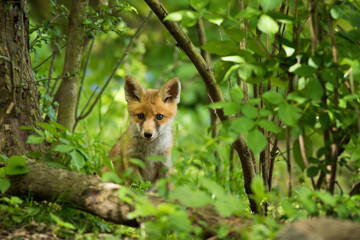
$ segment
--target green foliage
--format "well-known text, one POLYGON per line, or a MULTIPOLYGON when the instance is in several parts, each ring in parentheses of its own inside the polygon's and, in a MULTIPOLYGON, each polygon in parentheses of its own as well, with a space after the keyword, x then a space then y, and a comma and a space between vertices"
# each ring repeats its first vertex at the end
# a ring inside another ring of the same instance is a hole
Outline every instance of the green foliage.
MULTIPOLYGON (((207 50, 211 55, 216 83, 224 95, 224 101, 209 104, 208 95, 197 71, 165 30, 161 32, 157 18, 150 19, 145 31, 135 42, 124 64, 117 69, 114 77, 89 116, 80 121, 74 133, 56 123, 56 103, 52 100, 57 86, 54 80, 41 80, 61 76, 66 36, 64 27, 68 21, 69 7, 51 0, 49 11, 56 19, 47 17, 38 22, 37 16, 31 16, 30 23, 32 64, 41 96, 40 103, 45 123, 38 123, 36 128, 22 127, 35 133, 27 139, 30 144, 48 143, 50 150, 43 156, 33 153, 28 156, 45 158, 51 165, 62 165, 89 175, 111 161, 106 156, 110 147, 127 127, 128 119, 123 92, 123 76, 131 73, 147 87, 156 88, 167 79, 176 76, 181 79, 183 90, 174 128, 174 145, 172 156, 175 173, 158 183, 158 192, 172 201, 155 207, 140 193, 154 187, 148 182, 134 181, 130 190, 123 188, 119 195, 124 201, 135 202, 135 211, 129 215, 133 218, 154 216, 145 223, 145 231, 151 239, 196 239, 202 237, 200 228, 192 226, 185 207, 197 208, 212 204, 221 216, 246 216, 252 221, 243 232, 243 239, 274 239, 280 227, 279 222, 289 222, 308 217, 331 216, 359 221, 359 197, 346 194, 360 179, 358 172, 360 165, 359 134, 359 52, 359 6, 355 1, 317 2, 314 8, 316 39, 311 35, 308 4, 300 1, 295 11, 294 2, 275 0, 245 1, 246 9, 239 10, 238 1, 224 0, 162 1, 170 11, 165 21, 178 21, 199 50, 207 50), (248 204, 240 158, 230 144, 242 134, 254 160, 257 173, 251 184, 252 196, 259 211, 267 210, 268 217, 252 215, 248 204), (328 174, 333 144, 338 146, 337 173, 335 194, 312 189, 312 179, 324 189, 326 181, 319 181, 320 175, 328 174), (209 109, 223 109, 229 120, 210 126, 209 109), (204 20, 207 42, 203 47, 198 44, 196 23, 200 19, 204 20), (262 175, 264 158, 268 165, 273 161, 271 191, 262 175), (293 190, 292 197, 288 197, 286 164, 291 162, 293 190), (57 54, 53 62, 53 75, 49 76, 50 61, 40 64, 56 49, 57 54), (167 193, 166 185, 169 181, 176 186, 173 192, 167 193), (324 10, 329 12, 332 29, 331 33, 324 10), (336 43, 337 61, 333 55, 333 39, 336 43), (304 138, 304 149, 300 148, 299 135, 304 138), (54 157, 60 160, 60 164, 49 161, 54 157), (304 165, 304 152, 309 166, 304 165), (217 133, 213 138, 212 131, 217 128, 217 133)), ((91 55, 88 68, 79 74, 85 77, 79 103, 79 112, 93 100, 92 94, 97 94, 123 52, 134 32, 129 26, 139 26, 147 9, 141 2, 106 1, 97 8, 90 8, 85 25, 88 37, 95 38, 93 50, 83 56, 91 55)), ((71 238, 90 232, 140 237, 139 232, 133 229, 116 227, 83 213, 70 214, 73 210, 61 205, 27 205, 17 199, 3 197, 0 204, 4 219, 1 225, 13 229, 23 221, 27 223, 34 220, 52 225, 58 237, 71 238)), ((0 170, 0 191, 5 192, 9 185, 6 175, 26 173, 23 157, 16 156, 11 158, 1 155, 10 164, 0 170)), ((112 172, 105 175, 103 179, 121 183, 125 181, 112 172)), ((219 238, 226 238, 228 227, 224 225, 216 229, 219 238)), ((132 158, 131 162, 141 167, 144 163, 132 158)), ((129 170, 124 173, 125 177, 133 176, 133 172, 129 170)))
MULTIPOLYGON (((56 156, 58 160, 57 162, 71 169, 75 169, 81 172, 89 174, 99 170, 103 161, 106 156, 104 149, 97 143, 90 144, 84 140, 85 134, 74 133, 62 126, 56 122, 51 121, 48 123, 37 123, 37 126, 43 129, 39 129, 32 127, 23 126, 21 129, 34 131, 41 136, 30 135, 26 143, 34 144, 38 144, 44 141, 52 147, 50 148, 42 158, 49 162, 49 164, 59 166, 52 160, 52 156, 56 156)), ((31 153, 30 157, 39 157, 37 154, 31 153)))

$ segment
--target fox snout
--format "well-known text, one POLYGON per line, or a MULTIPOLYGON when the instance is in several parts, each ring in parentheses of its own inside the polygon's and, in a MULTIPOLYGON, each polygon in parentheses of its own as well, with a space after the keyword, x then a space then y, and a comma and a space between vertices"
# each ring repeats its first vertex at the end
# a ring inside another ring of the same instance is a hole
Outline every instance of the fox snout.
POLYGON ((142 137, 147 140, 153 140, 158 136, 158 132, 159 124, 154 120, 150 118, 151 119, 146 120, 142 122, 138 125, 138 128, 141 134, 141 138, 142 137))

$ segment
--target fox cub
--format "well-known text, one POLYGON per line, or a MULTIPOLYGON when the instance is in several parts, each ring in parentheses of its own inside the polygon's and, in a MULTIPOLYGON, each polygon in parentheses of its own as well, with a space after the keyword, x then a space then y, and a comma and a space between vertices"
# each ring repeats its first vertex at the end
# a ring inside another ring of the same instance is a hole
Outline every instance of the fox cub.
POLYGON ((169 80, 158 90, 150 89, 146 89, 134 78, 130 76, 125 76, 125 98, 128 104, 128 110, 131 120, 128 128, 118 140, 118 141, 112 148, 108 156, 112 159, 115 170, 120 177, 126 169, 132 168, 133 172, 140 175, 143 180, 155 183, 158 179, 166 176, 167 172, 171 166, 170 155, 173 142, 171 127, 177 111, 177 105, 180 100, 180 96, 181 86, 178 78, 173 78, 169 80), (128 160, 132 157, 143 161, 145 168, 141 168, 133 164, 128 160), (162 156, 166 160, 160 161, 148 160, 148 156, 162 156))

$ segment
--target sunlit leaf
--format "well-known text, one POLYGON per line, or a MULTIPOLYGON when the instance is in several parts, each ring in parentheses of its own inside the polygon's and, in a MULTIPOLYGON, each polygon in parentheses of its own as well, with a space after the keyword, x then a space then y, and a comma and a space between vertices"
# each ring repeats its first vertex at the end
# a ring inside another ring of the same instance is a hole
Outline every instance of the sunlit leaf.
POLYGON ((58 152, 67 153, 73 150, 74 148, 74 146, 70 145, 68 145, 60 144, 56 146, 53 150, 53 151, 58 152))
POLYGON ((265 33, 272 35, 273 35, 279 31, 279 27, 277 23, 271 17, 267 15, 261 15, 261 17, 259 18, 257 26, 258 26, 259 30, 260 30, 265 33))

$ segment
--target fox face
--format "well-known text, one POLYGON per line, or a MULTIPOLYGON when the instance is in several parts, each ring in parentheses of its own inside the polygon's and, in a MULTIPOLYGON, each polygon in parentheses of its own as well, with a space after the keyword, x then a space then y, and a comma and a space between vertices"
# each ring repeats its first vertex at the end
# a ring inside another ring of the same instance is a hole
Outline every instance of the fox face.
POLYGON ((136 125, 136 133, 132 133, 136 136, 148 141, 152 141, 158 138, 162 133, 169 132, 174 118, 177 111, 177 105, 180 100, 180 96, 181 86, 178 78, 173 78, 169 80, 158 90, 150 89, 146 89, 134 78, 130 76, 125 76, 125 98, 128 104, 128 111, 131 117, 132 122, 136 125))

